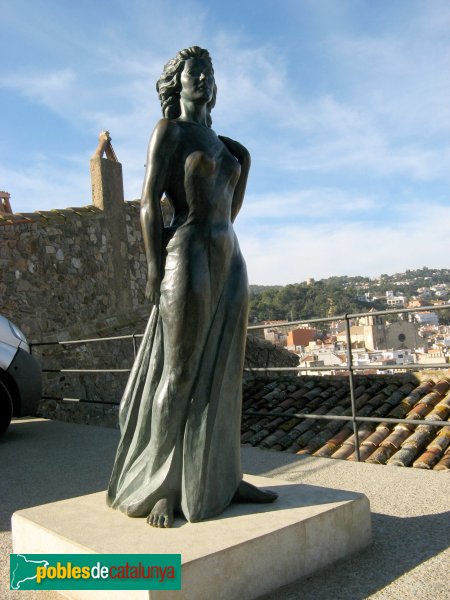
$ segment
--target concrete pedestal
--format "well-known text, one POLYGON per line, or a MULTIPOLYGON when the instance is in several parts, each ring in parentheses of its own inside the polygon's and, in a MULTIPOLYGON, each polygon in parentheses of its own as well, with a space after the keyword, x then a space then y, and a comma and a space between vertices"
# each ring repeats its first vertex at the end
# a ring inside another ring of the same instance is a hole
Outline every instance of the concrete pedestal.
POLYGON ((177 519, 172 529, 162 530, 149 527, 144 519, 132 519, 106 507, 104 492, 74 498, 19 511, 14 514, 12 526, 14 553, 182 553, 182 591, 66 591, 61 593, 72 599, 113 600, 236 600, 250 600, 304 576, 368 545, 371 540, 370 507, 365 495, 246 475, 246 480, 260 487, 269 488, 279 493, 279 499, 271 505, 233 504, 220 517, 194 524, 177 519))

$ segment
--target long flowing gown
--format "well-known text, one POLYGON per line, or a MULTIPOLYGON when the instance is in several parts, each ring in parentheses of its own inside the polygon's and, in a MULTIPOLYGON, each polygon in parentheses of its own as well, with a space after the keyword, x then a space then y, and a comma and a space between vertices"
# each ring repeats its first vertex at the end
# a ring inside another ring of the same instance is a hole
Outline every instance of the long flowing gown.
POLYGON ((218 515, 230 503, 242 477, 240 453, 241 386, 248 307, 248 286, 246 269, 230 218, 232 197, 240 172, 240 165, 223 145, 212 157, 206 152, 193 152, 186 158, 184 184, 189 209, 185 221, 178 226, 168 245, 159 306, 154 306, 121 402, 120 413, 121 437, 108 491, 107 503, 133 517, 147 516, 156 502, 169 489, 176 491, 178 508, 190 522, 218 515))

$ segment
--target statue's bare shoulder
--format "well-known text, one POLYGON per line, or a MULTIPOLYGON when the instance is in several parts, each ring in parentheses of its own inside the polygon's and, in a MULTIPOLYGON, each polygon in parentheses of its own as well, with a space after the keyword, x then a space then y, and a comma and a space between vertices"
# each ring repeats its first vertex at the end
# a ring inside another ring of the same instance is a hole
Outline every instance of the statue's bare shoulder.
POLYGON ((179 127, 177 121, 165 118, 161 118, 157 123, 154 129, 152 136, 152 141, 154 140, 165 145, 169 143, 174 143, 179 135, 179 127))
POLYGON ((178 137, 179 139, 177 123, 175 121, 163 118, 157 122, 150 139, 148 150, 148 164, 152 164, 154 161, 159 162, 162 158, 165 163, 168 158, 172 155, 178 144, 178 137))

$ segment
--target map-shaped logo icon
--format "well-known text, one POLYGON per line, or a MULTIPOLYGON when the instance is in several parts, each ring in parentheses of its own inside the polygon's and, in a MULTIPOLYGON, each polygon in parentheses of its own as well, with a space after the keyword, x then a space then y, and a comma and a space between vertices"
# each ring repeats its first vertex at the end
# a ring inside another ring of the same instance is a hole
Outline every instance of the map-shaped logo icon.
POLYGON ((26 589, 26 584, 23 588, 22 585, 24 582, 36 579, 37 575, 36 570, 38 566, 48 567, 49 562, 45 560, 32 560, 21 554, 17 554, 15 555, 10 555, 10 589, 15 590, 26 589))

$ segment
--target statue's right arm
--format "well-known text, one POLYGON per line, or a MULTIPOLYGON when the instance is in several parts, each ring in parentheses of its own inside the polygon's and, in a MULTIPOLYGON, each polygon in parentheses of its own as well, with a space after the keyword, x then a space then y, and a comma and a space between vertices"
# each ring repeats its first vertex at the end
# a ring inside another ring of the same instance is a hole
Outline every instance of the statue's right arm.
POLYGON ((171 168, 171 157, 173 153, 175 138, 174 123, 165 119, 161 119, 156 126, 149 143, 146 170, 141 199, 141 211, 140 216, 148 268, 148 274, 146 296, 153 304, 157 304, 160 296, 160 286, 163 275, 163 225, 160 202, 162 196, 165 190, 171 168))

